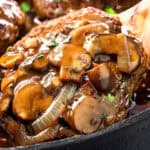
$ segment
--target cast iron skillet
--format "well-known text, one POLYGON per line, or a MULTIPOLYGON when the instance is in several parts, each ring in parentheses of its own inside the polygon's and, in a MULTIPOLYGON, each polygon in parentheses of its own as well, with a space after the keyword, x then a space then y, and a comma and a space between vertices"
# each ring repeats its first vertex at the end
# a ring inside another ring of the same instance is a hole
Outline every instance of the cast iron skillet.
POLYGON ((98 132, 86 135, 82 135, 74 137, 67 138, 50 142, 46 142, 29 146, 25 146, 25 147, 20 146, 15 148, 5 148, 8 150, 12 150, 16 149, 23 150, 38 150, 36 149, 43 150, 94 150, 150 150, 150 108, 134 116, 127 118, 127 119, 112 125, 106 129, 99 131, 98 132))
POLYGON ((92 134, 76 136, 50 142, 46 142, 29 146, 25 146, 25 147, 22 146, 10 148, 0 148, 0 149, 11 150, 17 149, 22 150, 35 150, 39 149, 40 150, 44 149, 51 150, 150 150, 150 108, 149 108, 144 111, 134 116, 132 116, 120 122, 116 123, 105 129, 92 134))

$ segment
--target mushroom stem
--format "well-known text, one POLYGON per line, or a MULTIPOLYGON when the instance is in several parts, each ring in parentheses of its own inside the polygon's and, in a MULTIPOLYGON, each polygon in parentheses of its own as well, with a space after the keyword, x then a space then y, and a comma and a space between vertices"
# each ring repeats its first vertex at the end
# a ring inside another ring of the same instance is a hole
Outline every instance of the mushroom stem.
POLYGON ((55 124, 58 119, 66 109, 66 108, 68 101, 69 100, 74 96, 76 89, 76 84, 72 83, 67 83, 61 90, 57 97, 55 98, 53 102, 50 106, 45 112, 44 114, 37 119, 32 123, 33 131, 34 129, 35 133, 37 133, 49 127, 54 124, 55 124))

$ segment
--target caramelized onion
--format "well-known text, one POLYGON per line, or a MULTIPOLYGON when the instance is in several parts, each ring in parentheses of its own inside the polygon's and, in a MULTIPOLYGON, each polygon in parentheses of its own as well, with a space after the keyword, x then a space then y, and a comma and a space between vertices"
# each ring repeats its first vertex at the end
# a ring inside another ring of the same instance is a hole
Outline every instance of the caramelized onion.
POLYGON ((17 144, 22 145, 29 145, 34 144, 48 140, 52 140, 52 139, 56 138, 58 132, 59 126, 60 125, 56 125, 48 128, 35 135, 32 136, 28 135, 27 134, 25 130, 25 127, 22 125, 21 125, 19 130, 16 134, 15 137, 15 141, 16 139, 17 144))
POLYGON ((3 129, 7 131, 7 132, 13 140, 18 145, 29 145, 34 144, 48 140, 51 140, 57 137, 57 136, 60 126, 59 124, 48 128, 39 133, 35 135, 28 135, 27 131, 26 130, 24 125, 17 122, 15 120, 8 116, 4 116, 2 117, 1 115, 0 120, 0 125, 3 129))
POLYGON ((62 88, 60 92, 54 100, 48 109, 36 120, 32 123, 33 131, 34 129, 35 133, 37 133, 51 126, 56 123, 58 119, 62 114, 65 110, 67 105, 67 102, 74 96, 76 89, 76 84, 72 83, 68 83, 66 84, 65 84, 63 88, 62 88))

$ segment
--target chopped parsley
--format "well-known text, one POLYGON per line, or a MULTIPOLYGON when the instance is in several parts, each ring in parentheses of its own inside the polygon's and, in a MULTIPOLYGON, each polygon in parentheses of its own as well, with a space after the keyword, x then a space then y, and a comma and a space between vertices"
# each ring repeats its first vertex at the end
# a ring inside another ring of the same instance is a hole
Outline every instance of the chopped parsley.
POLYGON ((43 54, 39 54, 36 58, 39 60, 44 58, 44 55, 43 54))
POLYGON ((55 0, 56 3, 60 3, 62 1, 60 0, 55 0))
POLYGON ((67 26, 67 29, 70 31, 72 31, 74 28, 70 26, 67 26))
POLYGON ((128 97, 128 99, 132 106, 133 104, 133 106, 137 104, 136 103, 132 98, 132 94, 129 94, 128 97))
POLYGON ((127 82, 123 82, 120 84, 120 88, 125 90, 126 89, 128 85, 127 86, 127 82))
POLYGON ((116 15, 117 13, 111 6, 107 6, 104 11, 108 14, 111 15, 116 15))
POLYGON ((21 8, 25 13, 30 11, 31 7, 29 3, 27 2, 22 2, 20 5, 21 8))
POLYGON ((2 81, 3 77, 0 77, 0 81, 2 81))
POLYGON ((102 112, 101 119, 103 120, 107 119, 108 115, 105 111, 103 114, 102 112))
POLYGON ((52 41, 48 43, 48 46, 54 47, 59 45, 58 44, 55 39, 53 40, 52 41))
POLYGON ((62 101, 63 106, 64 105, 66 105, 66 100, 64 98, 62 101))
POLYGON ((113 103, 111 102, 114 102, 115 98, 112 94, 111 94, 110 93, 107 95, 109 102, 113 103))
POLYGON ((111 103, 113 103, 115 100, 115 96, 113 96, 113 95, 109 93, 108 95, 102 95, 101 100, 103 103, 106 99, 107 100, 111 103))
POLYGON ((5 50, 8 52, 12 50, 12 46, 10 46, 5 50))

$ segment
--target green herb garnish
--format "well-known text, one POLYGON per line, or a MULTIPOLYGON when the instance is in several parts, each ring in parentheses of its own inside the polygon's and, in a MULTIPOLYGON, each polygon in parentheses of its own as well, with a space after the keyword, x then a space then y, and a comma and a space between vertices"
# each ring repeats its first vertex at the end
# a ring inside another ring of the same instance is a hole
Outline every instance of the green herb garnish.
POLYGON ((44 58, 44 55, 43 54, 39 54, 36 58, 39 60, 44 58))
POLYGON ((102 113, 101 119, 104 120, 108 117, 108 114, 104 112, 105 113, 102 113))
POLYGON ((5 50, 8 52, 12 50, 12 46, 10 46, 5 50))
POLYGON ((132 98, 132 94, 129 94, 128 97, 128 99, 131 104, 132 105, 136 105, 136 103, 132 98))
POLYGON ((111 15, 116 15, 117 13, 111 6, 107 6, 104 11, 108 14, 111 15))
POLYGON ((111 102, 114 102, 115 98, 112 94, 109 94, 107 95, 109 102, 113 103, 111 102))
POLYGON ((72 31, 74 28, 70 26, 67 26, 67 29, 70 31, 72 31))
POLYGON ((122 89, 126 89, 127 87, 127 82, 122 82, 120 85, 121 90, 122 89))
POLYGON ((55 0, 56 3, 60 3, 62 1, 60 0, 55 0))
POLYGON ((2 81, 3 77, 0 77, 0 81, 2 81))
POLYGON ((52 41, 48 43, 48 46, 54 47, 59 45, 58 44, 55 39, 53 40, 52 41))
POLYGON ((22 2, 20 5, 21 8, 25 13, 30 11, 31 7, 29 3, 25 2, 22 2))
POLYGON ((66 100, 63 99, 62 102, 63 105, 66 105, 66 100))

